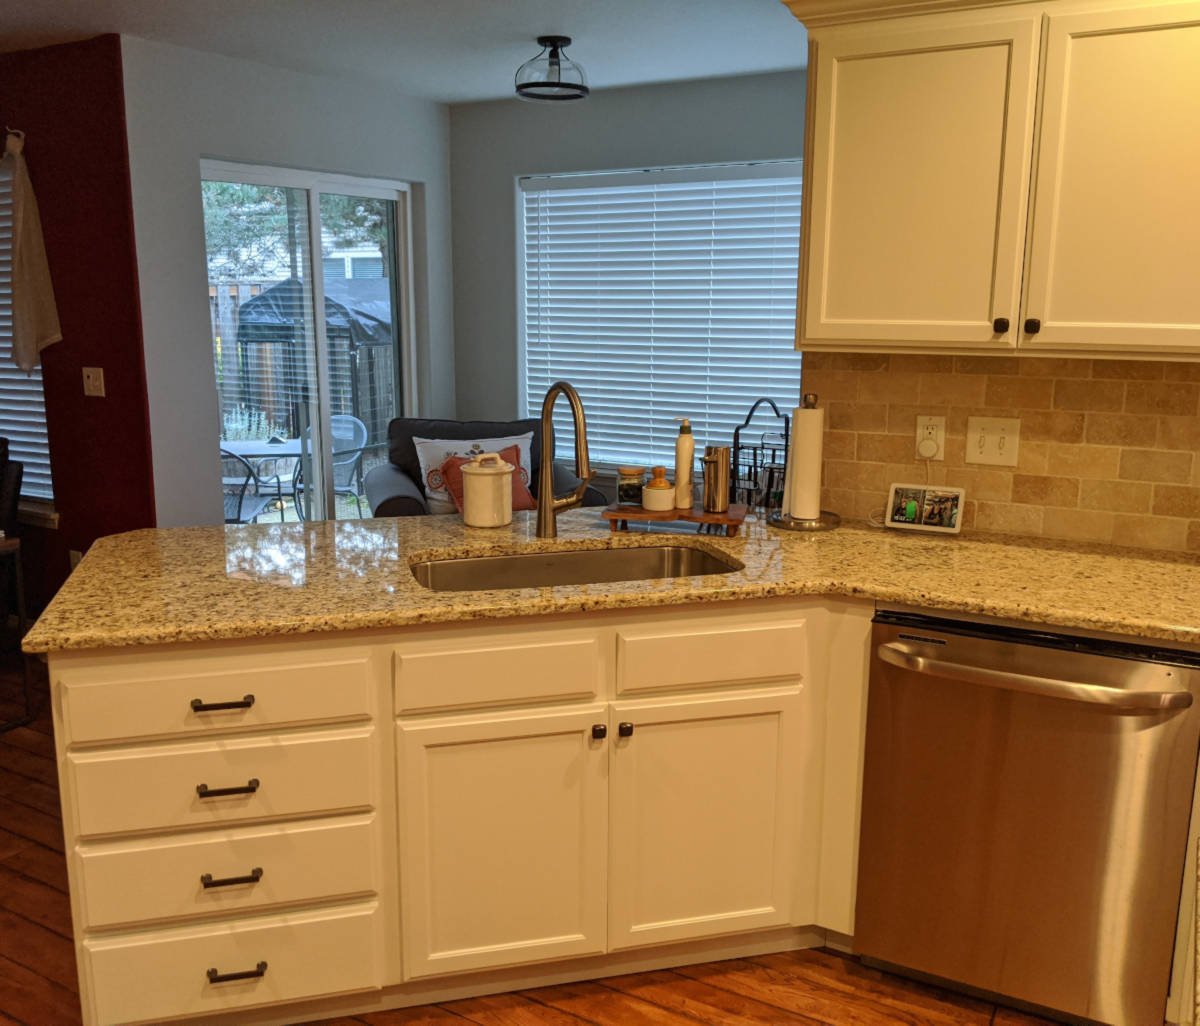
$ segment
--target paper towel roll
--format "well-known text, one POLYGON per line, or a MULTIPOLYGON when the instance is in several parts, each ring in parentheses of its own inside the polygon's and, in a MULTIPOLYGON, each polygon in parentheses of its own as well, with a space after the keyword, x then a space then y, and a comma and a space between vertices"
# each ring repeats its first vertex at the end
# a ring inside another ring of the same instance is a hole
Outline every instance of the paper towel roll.
POLYGON ((800 408, 793 409, 789 450, 785 478, 783 513, 795 519, 817 519, 820 515, 820 502, 824 416, 824 409, 800 408))

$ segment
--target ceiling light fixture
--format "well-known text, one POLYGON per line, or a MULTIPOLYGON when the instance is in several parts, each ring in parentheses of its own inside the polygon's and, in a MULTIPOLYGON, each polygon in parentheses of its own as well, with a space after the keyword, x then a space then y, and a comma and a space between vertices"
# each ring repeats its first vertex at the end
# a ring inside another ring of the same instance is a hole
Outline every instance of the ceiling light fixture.
POLYGON ((515 86, 518 97, 522 99, 541 101, 558 101, 582 99, 588 96, 589 92, 583 68, 565 56, 562 51, 571 44, 571 37, 556 35, 537 36, 537 42, 543 49, 539 54, 519 67, 515 75, 515 86))

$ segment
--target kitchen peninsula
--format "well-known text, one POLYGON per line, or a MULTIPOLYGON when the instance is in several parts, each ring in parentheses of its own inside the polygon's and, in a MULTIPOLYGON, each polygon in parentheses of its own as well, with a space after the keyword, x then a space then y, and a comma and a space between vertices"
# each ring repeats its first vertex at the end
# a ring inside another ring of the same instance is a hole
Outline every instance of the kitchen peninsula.
POLYGON ((1194 599, 1200 572, 1192 558, 1019 539, 914 537, 858 525, 808 537, 750 524, 745 537, 668 536, 738 563, 742 569, 686 578, 483 592, 434 592, 417 583, 410 564, 454 555, 659 544, 667 535, 612 535, 594 511, 562 514, 557 541, 538 541, 528 513, 505 529, 471 530, 452 517, 143 530, 99 540, 24 642, 27 651, 49 653, 73 911, 85 1023, 140 1022, 199 1017, 212 1022, 285 1023, 594 976, 847 940, 853 928, 862 732, 871 618, 878 603, 1198 646, 1194 599))

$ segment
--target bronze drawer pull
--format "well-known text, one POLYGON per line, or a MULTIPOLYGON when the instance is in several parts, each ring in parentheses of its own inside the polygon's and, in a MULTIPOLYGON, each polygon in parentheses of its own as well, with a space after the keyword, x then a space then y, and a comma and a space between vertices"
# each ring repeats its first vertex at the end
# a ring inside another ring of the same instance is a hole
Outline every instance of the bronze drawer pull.
POLYGON ((255 867, 248 875, 218 879, 214 879, 211 873, 201 874, 200 881, 205 889, 235 885, 256 883, 263 877, 263 868, 255 867))
POLYGON ((255 695, 247 694, 241 700, 207 703, 198 698, 191 699, 190 706, 193 712, 206 712, 236 709, 246 709, 252 707, 255 702, 255 695))
POLYGON ((210 968, 205 972, 209 983, 217 983, 247 979, 263 977, 267 969, 267 961, 259 961, 254 970, 221 974, 216 968, 210 968))
POLYGON ((206 784, 202 783, 196 786, 196 792, 201 799, 244 794, 253 794, 259 789, 260 781, 256 778, 251 778, 246 785, 231 787, 210 789, 206 784))

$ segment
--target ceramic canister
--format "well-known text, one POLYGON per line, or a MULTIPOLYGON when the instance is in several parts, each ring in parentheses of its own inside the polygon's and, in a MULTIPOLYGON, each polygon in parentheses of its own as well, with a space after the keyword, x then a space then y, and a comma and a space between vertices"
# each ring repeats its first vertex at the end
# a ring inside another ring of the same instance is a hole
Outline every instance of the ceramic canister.
POLYGON ((473 527, 498 527, 512 522, 512 477, 514 467, 500 458, 497 453, 482 453, 462 467, 463 481, 463 513, 465 525, 473 527))

